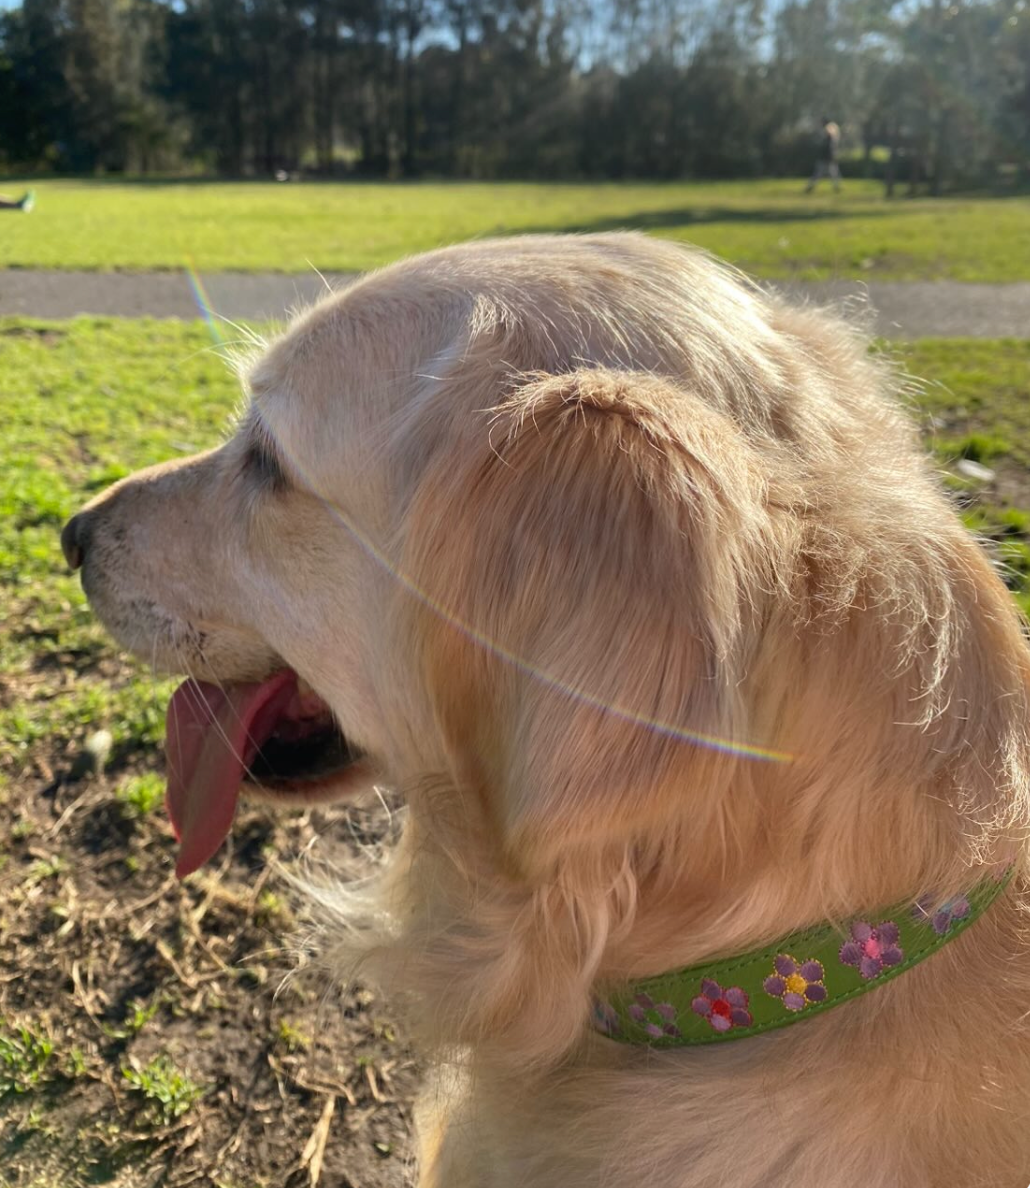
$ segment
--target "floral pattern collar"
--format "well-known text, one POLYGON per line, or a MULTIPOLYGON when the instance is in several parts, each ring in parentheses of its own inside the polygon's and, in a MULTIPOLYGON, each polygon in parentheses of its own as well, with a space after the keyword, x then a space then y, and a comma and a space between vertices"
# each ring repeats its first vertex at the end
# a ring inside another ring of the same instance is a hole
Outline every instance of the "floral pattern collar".
POLYGON ((618 987, 594 1001, 593 1022, 595 1029, 615 1040, 661 1048, 712 1043, 761 1034, 837 1006, 893 979, 932 955, 977 920, 1009 885, 1015 867, 984 880, 971 890, 950 898, 930 895, 838 925, 826 925, 794 933, 758 951, 645 979, 629 986, 618 987))

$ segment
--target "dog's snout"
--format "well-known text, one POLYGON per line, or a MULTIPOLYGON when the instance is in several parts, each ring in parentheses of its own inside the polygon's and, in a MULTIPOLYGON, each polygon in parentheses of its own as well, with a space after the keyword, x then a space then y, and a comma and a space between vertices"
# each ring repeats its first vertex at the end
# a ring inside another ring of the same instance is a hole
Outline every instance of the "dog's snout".
POLYGON ((62 551, 68 564, 72 570, 77 570, 83 565, 88 534, 87 529, 87 515, 80 513, 72 517, 63 528, 60 539, 62 551))

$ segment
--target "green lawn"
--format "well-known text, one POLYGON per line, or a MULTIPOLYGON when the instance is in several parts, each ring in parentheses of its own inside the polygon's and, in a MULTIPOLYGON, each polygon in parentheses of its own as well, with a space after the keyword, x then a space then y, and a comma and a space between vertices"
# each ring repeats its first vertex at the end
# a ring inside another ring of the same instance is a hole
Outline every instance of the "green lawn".
POLYGON ((918 395, 918 406, 935 421, 929 440, 939 457, 946 459, 961 456, 988 463, 997 462, 1026 470, 1030 484, 1030 340, 935 339, 891 346, 907 372, 926 381, 918 395))
POLYGON ((83 321, 48 325, 0 319, 0 438, 4 445, 4 464, 0 479, 0 621, 8 625, 0 635, 0 670, 15 696, 0 699, 0 781, 19 770, 28 751, 77 737, 98 725, 111 726, 117 747, 151 746, 163 736, 164 693, 138 665, 120 669, 112 681, 100 661, 114 652, 86 606, 78 581, 62 563, 56 537, 61 523, 91 494, 134 468, 215 442, 237 395, 235 379, 221 359, 210 353, 211 342, 199 325, 157 321, 83 321), (85 665, 95 672, 95 679, 70 679, 85 665), (35 680, 41 666, 50 673, 47 682, 35 680))
MULTIPOLYGON (((182 269, 191 262, 200 270, 364 270, 416 252, 475 237, 531 232, 639 228, 670 239, 694 241, 759 276, 810 279, 845 277, 884 279, 948 278, 969 281, 1011 281, 1030 278, 1030 203, 1024 198, 883 199, 879 183, 850 181, 838 197, 827 188, 805 198, 800 180, 758 182, 575 185, 446 183, 405 184, 123 183, 96 181, 47 181, 36 183, 38 205, 30 216, 12 212, 0 219, 0 268, 182 269)), ((2 189, 17 194, 23 183, 6 178, 2 189)))

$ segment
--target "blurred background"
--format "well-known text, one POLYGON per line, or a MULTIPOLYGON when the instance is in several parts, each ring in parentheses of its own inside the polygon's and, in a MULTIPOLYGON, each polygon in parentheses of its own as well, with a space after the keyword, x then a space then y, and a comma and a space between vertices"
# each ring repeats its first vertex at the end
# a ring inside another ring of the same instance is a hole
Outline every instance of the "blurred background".
POLYGON ((1025 0, 771 0, 315 0, 3 0, 0 4, 0 170, 214 174, 237 178, 305 175, 390 178, 730 178, 809 173, 814 137, 824 116, 841 126, 843 172, 937 192, 959 184, 1013 185, 1026 178, 1030 135, 1030 17, 1025 0))

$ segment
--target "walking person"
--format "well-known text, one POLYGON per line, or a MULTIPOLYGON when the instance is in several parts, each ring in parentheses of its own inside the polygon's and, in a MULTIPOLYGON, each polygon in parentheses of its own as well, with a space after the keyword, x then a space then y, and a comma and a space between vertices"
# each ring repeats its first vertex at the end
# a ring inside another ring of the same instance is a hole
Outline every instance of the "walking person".
POLYGON ((840 127, 826 116, 822 121, 822 128, 817 159, 813 173, 805 189, 806 194, 811 193, 822 178, 829 177, 832 181, 835 194, 840 191, 840 171, 838 161, 840 141, 840 127))

